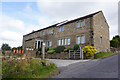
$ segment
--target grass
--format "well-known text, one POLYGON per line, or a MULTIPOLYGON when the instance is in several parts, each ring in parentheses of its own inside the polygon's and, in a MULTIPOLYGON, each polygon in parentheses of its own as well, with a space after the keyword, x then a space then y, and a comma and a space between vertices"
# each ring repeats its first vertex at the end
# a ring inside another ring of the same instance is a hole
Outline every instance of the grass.
POLYGON ((98 59, 108 57, 114 55, 116 53, 110 52, 102 52, 95 54, 95 59, 98 59))
POLYGON ((22 60, 23 59, 19 60, 16 59, 12 60, 3 60, 2 63, 2 72, 3 76, 1 77, 6 78, 48 78, 52 73, 57 71, 57 67, 54 65, 56 64, 50 63, 47 65, 46 66, 42 65, 42 61, 37 59, 30 59, 26 60, 28 59, 22 60))

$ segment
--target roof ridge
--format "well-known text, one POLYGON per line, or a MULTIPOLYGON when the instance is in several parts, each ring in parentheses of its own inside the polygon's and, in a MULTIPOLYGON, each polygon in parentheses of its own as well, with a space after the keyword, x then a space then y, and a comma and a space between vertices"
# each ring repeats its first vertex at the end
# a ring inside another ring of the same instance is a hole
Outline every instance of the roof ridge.
POLYGON ((102 10, 72 20, 64 20, 64 21, 57 23, 50 26, 49 26, 45 28, 34 31, 35 31, 22 36, 26 36, 28 35, 58 25, 58 24, 61 24, 61 25, 67 24, 67 23, 73 22, 80 19, 85 18, 85 17, 89 17, 92 16, 100 12, 102 12, 102 10), (65 21, 67 21, 66 23, 65 21), (61 24, 62 22, 63 24, 61 24), (65 23, 64 22, 65 22, 65 23))

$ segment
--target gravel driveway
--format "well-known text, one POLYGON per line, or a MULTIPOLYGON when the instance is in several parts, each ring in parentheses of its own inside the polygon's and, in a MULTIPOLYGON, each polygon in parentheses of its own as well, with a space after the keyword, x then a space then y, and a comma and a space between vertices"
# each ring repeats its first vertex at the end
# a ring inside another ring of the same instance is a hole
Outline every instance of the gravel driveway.
POLYGON ((65 67, 71 64, 81 62, 86 62, 91 60, 68 60, 56 59, 47 59, 50 61, 56 64, 57 67, 65 67))

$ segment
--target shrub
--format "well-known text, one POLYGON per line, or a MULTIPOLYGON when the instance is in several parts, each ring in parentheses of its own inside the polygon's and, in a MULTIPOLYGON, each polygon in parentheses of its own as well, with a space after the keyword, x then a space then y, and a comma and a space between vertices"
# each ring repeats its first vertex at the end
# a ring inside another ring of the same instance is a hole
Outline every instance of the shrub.
POLYGON ((42 51, 42 47, 41 46, 38 50, 38 51, 42 51))
POLYGON ((2 51, 2 54, 5 55, 5 53, 6 52, 2 51))
POLYGON ((12 56, 12 58, 18 58, 16 56, 12 56))
POLYGON ((45 52, 47 52, 49 49, 50 48, 45 48, 45 52))
POLYGON ((79 49, 79 45, 77 44, 75 45, 74 46, 74 50, 78 50, 79 49))
POLYGON ((27 80, 29 80, 26 78, 37 78, 35 77, 40 78, 46 78, 50 76, 51 74, 52 73, 57 71, 57 67, 55 66, 56 65, 46 60, 32 59, 24 59, 26 60, 21 59, 17 60, 19 59, 10 60, 12 59, 2 59, 2 77, 3 79, 7 79, 12 78, 17 80, 17 78, 20 78, 24 80, 24 79, 27 80), (45 66, 41 63, 44 62, 49 63, 45 65, 45 66))
POLYGON ((54 50, 56 48, 49 48, 49 50, 54 50))
POLYGON ((95 47, 90 45, 86 45, 88 46, 83 47, 83 52, 87 58, 88 57, 89 57, 93 56, 96 52, 97 51, 95 47))
POLYGON ((68 52, 70 50, 74 50, 72 48, 68 48, 68 52))
POLYGON ((64 46, 59 46, 55 48, 55 52, 58 53, 63 52, 65 48, 64 46))
POLYGON ((49 54, 52 54, 56 51, 54 50, 50 50, 46 52, 49 54))
POLYGON ((70 52, 68 51, 73 49, 71 48, 66 48, 65 50, 64 48, 64 52, 70 52))
POLYGON ((67 52, 68 50, 69 49, 64 49, 64 52, 67 52))

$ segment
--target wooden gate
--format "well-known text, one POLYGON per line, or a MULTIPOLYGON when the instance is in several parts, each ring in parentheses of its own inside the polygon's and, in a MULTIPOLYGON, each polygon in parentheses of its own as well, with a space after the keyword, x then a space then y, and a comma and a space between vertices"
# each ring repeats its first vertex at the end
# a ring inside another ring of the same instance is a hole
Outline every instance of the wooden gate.
POLYGON ((80 48, 80 50, 69 50, 69 58, 72 59, 83 59, 83 49, 80 48))

